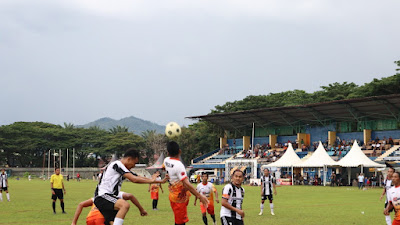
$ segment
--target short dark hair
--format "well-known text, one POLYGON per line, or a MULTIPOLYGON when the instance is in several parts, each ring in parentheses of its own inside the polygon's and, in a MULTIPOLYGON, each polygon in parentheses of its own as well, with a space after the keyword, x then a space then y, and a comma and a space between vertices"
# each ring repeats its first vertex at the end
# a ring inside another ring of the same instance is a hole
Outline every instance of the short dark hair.
POLYGON ((127 150, 124 155, 124 158, 130 157, 133 158, 139 158, 139 152, 136 150, 132 148, 131 148, 127 150))
POLYGON ((267 170, 270 171, 268 168, 264 168, 263 171, 267 170))
POLYGON ((208 178, 209 174, 205 172, 203 172, 202 175, 207 175, 208 178))
POLYGON ((392 169, 394 173, 395 172, 397 171, 392 167, 389 167, 389 170, 392 169))
POLYGON ((400 178, 400 172, 395 172, 392 174, 396 174, 395 173, 399 175, 400 178))
POLYGON ((174 141, 171 141, 167 143, 167 150, 170 156, 177 156, 179 154, 179 150, 180 148, 178 144, 174 141))
POLYGON ((235 172, 241 172, 244 177, 245 174, 242 170, 238 169, 237 169, 233 171, 232 176, 234 176, 235 172))
POLYGON ((55 167, 54 171, 55 170, 60 169, 59 167, 55 167))

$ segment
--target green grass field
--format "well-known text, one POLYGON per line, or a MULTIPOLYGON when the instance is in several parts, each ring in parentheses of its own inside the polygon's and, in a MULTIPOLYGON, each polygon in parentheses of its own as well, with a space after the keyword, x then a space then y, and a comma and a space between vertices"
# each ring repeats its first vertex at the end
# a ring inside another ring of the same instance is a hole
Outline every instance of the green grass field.
MULTIPOLYGON (((277 187, 278 195, 274 196, 275 216, 269 215, 269 204, 266 202, 263 216, 258 216, 260 202, 259 187, 244 186, 246 191, 244 203, 244 208, 246 215, 244 220, 246 225, 261 224, 319 224, 385 224, 383 213, 383 201, 378 201, 382 189, 378 188, 362 191, 352 187, 321 187, 299 186, 289 187, 285 186, 277 187)), ((52 214, 50 185, 48 181, 35 180, 29 181, 25 179, 17 180, 9 178, 9 190, 11 197, 11 202, 4 201, 0 203, 0 224, 18 224, 23 225, 32 224, 70 224, 77 205, 81 201, 88 199, 92 196, 97 183, 89 180, 84 180, 80 182, 73 181, 65 182, 66 189, 65 204, 67 214, 61 214, 61 209, 57 200, 57 215, 52 214)), ((149 216, 141 217, 136 207, 132 206, 125 220, 125 224, 140 224, 153 225, 174 224, 174 218, 169 205, 167 185, 163 185, 166 192, 161 194, 158 207, 160 211, 152 211, 150 194, 147 190, 149 185, 134 184, 126 182, 122 186, 122 191, 133 193, 148 212, 149 216)), ((189 224, 198 225, 203 225, 199 206, 193 206, 193 195, 188 206, 189 224)), ((85 217, 90 209, 85 208, 77 224, 85 224, 85 217)), ((219 224, 219 218, 220 204, 216 204, 215 209, 219 224)), ((220 194, 223 186, 217 186, 218 191, 220 194)), ((212 219, 208 216, 210 225, 212 219)), ((4 192, 2 198, 6 200, 4 192)))

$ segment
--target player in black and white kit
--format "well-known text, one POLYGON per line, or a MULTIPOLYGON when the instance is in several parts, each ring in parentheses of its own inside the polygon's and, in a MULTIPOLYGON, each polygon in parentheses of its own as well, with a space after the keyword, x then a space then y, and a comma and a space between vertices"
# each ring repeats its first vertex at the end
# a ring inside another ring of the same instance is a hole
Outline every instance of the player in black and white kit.
POLYGON ((222 193, 221 206, 220 216, 222 225, 244 225, 243 219, 245 214, 242 208, 245 190, 241 185, 244 179, 244 173, 240 170, 235 170, 232 174, 231 183, 224 186, 222 193))
MULTIPOLYGON (((392 186, 393 188, 392 181, 392 176, 395 171, 394 168, 390 167, 388 171, 387 177, 386 178, 384 182, 384 188, 383 192, 380 197, 380 199, 381 201, 383 197, 386 196, 385 205, 384 207, 386 208, 388 203, 388 199, 387 195, 388 191, 392 186)), ((389 225, 393 224, 392 223, 391 216, 389 215, 385 215, 386 224, 389 225)), ((389 213, 394 210, 392 209, 389 213)))
POLYGON ((139 161, 139 154, 137 150, 129 149, 121 160, 114 161, 108 165, 102 176, 96 189, 94 203, 99 210, 104 215, 106 225, 110 224, 112 220, 114 225, 122 225, 125 217, 130 207, 129 203, 124 200, 117 197, 120 191, 123 179, 127 179, 135 183, 165 183, 169 177, 167 176, 162 180, 156 180, 156 177, 148 178, 137 176, 130 171, 139 161))
POLYGON ((275 185, 275 181, 268 168, 265 168, 264 170, 264 174, 261 178, 261 198, 260 211, 259 215, 261 216, 263 213, 265 199, 269 199, 270 203, 270 205, 271 215, 275 215, 274 212, 273 198, 272 189, 273 187, 274 193, 276 196, 277 194, 275 185))
POLYGON ((1 170, 0 179, 0 201, 3 201, 2 192, 3 191, 5 191, 6 192, 7 200, 10 201, 10 197, 8 191, 8 179, 7 174, 6 174, 4 169, 1 170))

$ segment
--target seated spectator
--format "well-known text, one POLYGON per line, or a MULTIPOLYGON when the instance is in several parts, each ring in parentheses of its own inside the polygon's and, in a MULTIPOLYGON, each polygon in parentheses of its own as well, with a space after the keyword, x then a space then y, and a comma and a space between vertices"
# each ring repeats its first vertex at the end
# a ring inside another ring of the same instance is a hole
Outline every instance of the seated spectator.
POLYGON ((393 137, 389 137, 388 143, 392 146, 390 147, 393 147, 394 143, 393 139, 391 138, 393 137))

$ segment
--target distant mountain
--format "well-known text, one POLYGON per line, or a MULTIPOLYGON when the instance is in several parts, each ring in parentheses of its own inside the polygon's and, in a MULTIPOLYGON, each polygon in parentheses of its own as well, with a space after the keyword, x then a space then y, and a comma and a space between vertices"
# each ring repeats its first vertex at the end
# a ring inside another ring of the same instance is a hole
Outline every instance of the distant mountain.
POLYGON ((137 118, 133 116, 129 117, 127 117, 119 120, 115 120, 111 118, 105 117, 89 123, 88 124, 77 126, 80 127, 87 128, 91 127, 96 126, 100 127, 101 129, 108 130, 114 127, 119 126, 124 126, 128 128, 130 132, 132 132, 138 135, 140 135, 143 131, 150 130, 156 130, 157 133, 164 133, 165 129, 165 126, 162 126, 155 123, 137 118))

